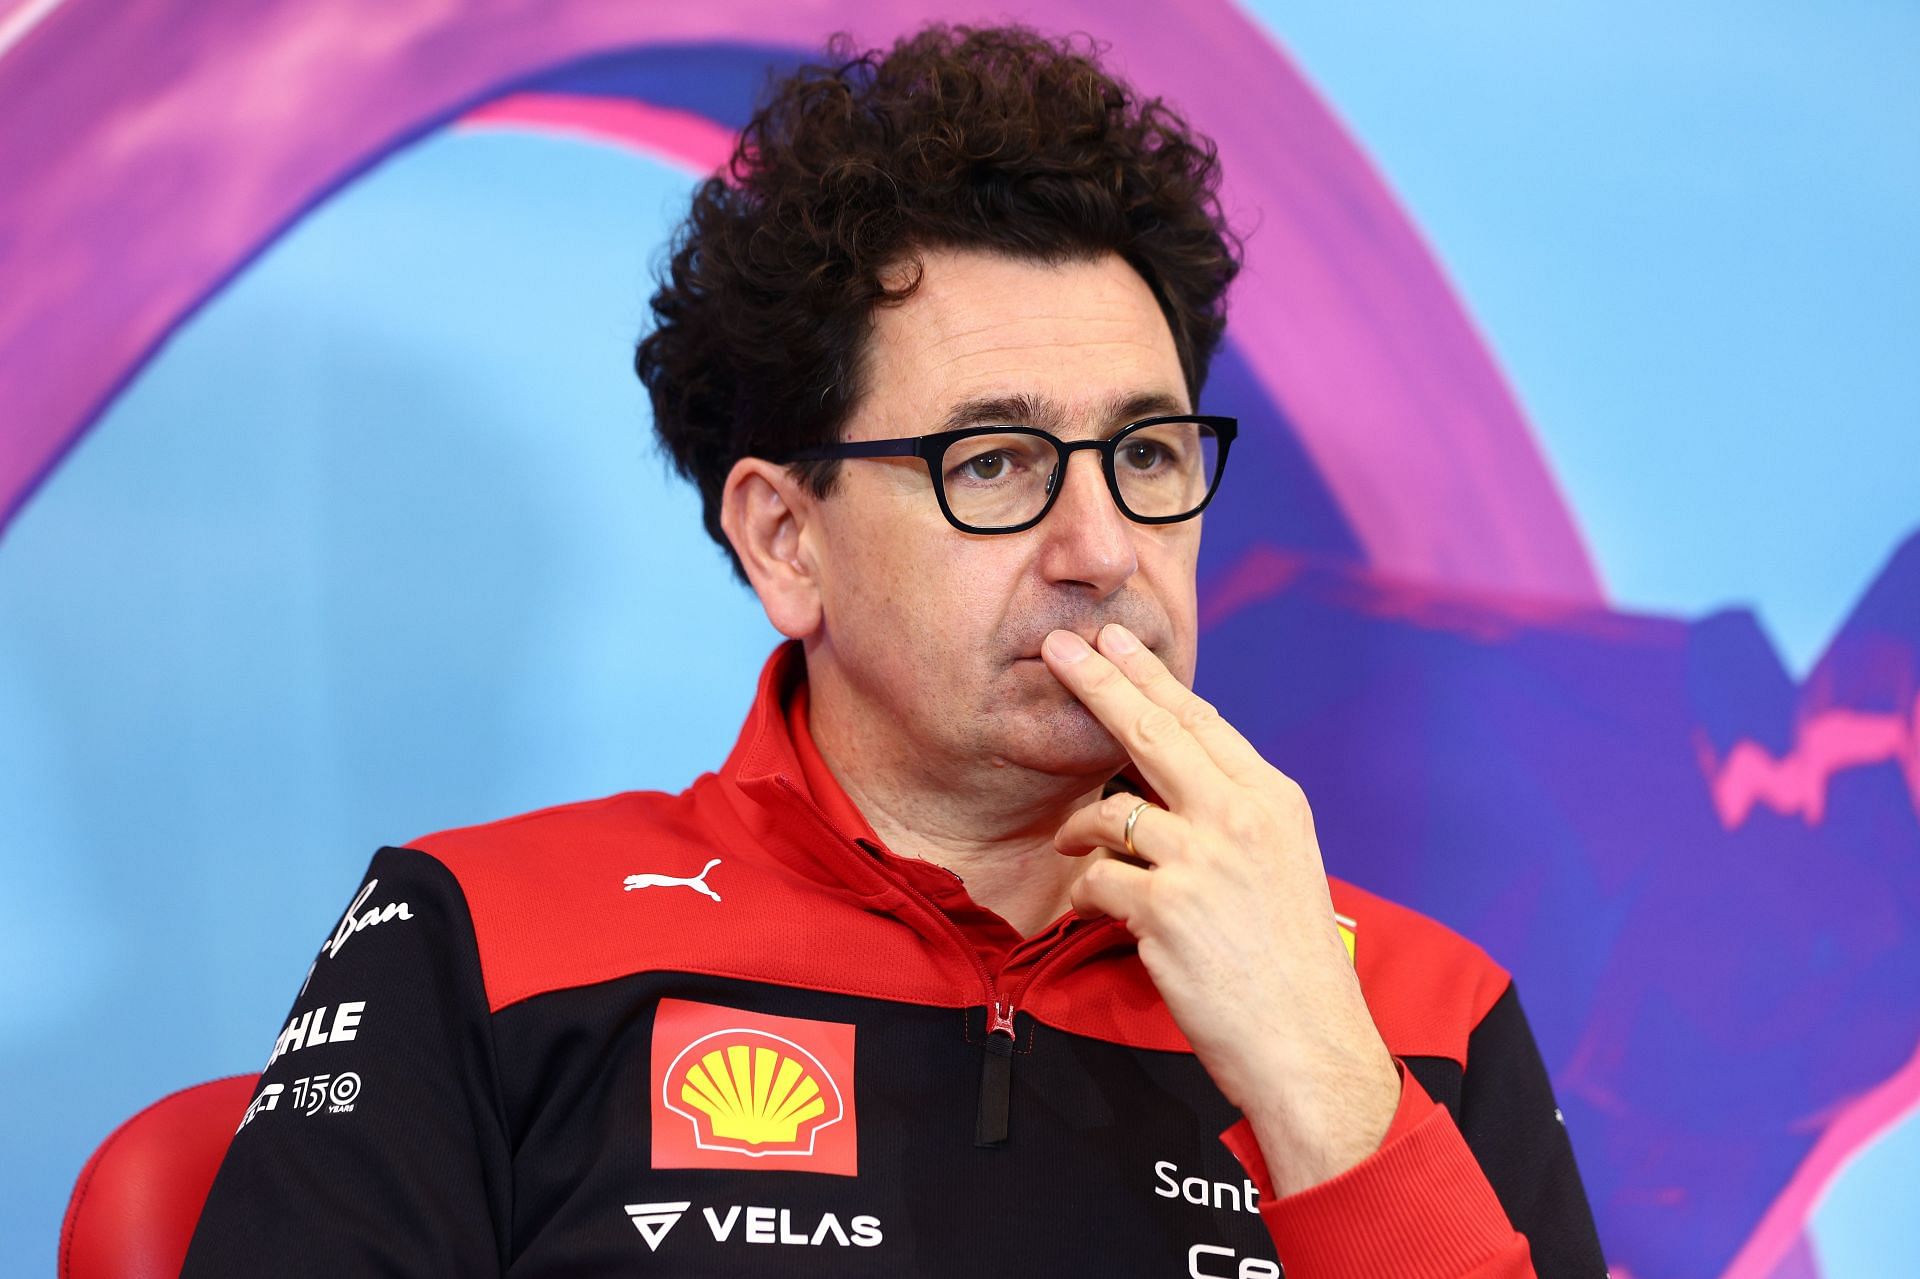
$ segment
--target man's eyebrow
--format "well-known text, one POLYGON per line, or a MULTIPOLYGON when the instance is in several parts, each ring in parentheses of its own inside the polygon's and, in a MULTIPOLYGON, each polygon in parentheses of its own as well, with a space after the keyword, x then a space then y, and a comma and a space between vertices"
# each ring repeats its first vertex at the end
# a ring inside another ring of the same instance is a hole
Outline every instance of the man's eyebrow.
POLYGON ((1110 403, 1107 418, 1116 427, 1149 416, 1182 414, 1189 411, 1180 398, 1166 391, 1137 392, 1127 397, 1116 396, 1110 403))
MULTIPOLYGON (((1068 416, 1058 403, 1047 398, 1022 394, 984 396, 960 402, 946 415, 941 430, 958 430, 981 425, 1024 425, 1059 433, 1068 416)), ((1110 398, 1104 415, 1106 427, 1115 428, 1143 417, 1186 412, 1185 405, 1176 395, 1162 390, 1125 393, 1110 398)))
POLYGON ((1058 405, 1042 398, 1026 394, 975 397, 957 404, 947 415, 941 430, 958 430, 981 425, 1027 425, 1049 430, 1057 429, 1063 416, 1058 405))

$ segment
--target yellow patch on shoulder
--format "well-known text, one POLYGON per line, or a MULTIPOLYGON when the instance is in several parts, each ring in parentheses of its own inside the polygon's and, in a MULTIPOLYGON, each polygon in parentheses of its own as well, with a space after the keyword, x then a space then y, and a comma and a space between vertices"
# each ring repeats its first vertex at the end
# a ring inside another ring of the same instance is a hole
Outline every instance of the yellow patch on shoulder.
POLYGON ((1357 921, 1347 916, 1336 914, 1335 918, 1339 934, 1348 954, 1350 963, 1357 963, 1356 952, 1356 939, 1357 921))

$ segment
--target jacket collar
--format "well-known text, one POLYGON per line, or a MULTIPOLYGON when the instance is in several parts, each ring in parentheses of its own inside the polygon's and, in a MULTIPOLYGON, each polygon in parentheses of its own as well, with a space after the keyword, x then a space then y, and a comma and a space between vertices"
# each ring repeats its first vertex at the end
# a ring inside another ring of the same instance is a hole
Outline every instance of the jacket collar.
POLYGON ((762 666, 754 699, 736 742, 720 770, 720 776, 759 802, 776 801, 775 791, 782 778, 798 788, 808 803, 820 808, 806 786, 806 779, 788 723, 786 709, 791 696, 807 681, 804 651, 798 641, 788 640, 776 647, 762 666))
POLYGON ((807 681, 804 651, 798 640, 780 643, 764 663, 753 700, 737 740, 717 775, 735 813, 759 844, 774 851, 792 868, 813 878, 850 886, 863 896, 894 895, 900 891, 863 845, 880 847, 874 832, 822 763, 811 782, 789 724, 788 703, 807 681))

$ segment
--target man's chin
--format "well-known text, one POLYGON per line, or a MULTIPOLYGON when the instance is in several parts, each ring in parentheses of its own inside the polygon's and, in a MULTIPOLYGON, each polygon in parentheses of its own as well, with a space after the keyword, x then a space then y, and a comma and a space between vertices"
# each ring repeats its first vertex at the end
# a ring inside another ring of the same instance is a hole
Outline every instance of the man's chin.
POLYGON ((1010 763, 1043 773, 1080 778, 1109 777, 1130 761, 1122 745, 1083 705, 1069 697, 1066 704, 1032 709, 1029 714, 1016 717, 1024 723, 1000 754, 1010 763))

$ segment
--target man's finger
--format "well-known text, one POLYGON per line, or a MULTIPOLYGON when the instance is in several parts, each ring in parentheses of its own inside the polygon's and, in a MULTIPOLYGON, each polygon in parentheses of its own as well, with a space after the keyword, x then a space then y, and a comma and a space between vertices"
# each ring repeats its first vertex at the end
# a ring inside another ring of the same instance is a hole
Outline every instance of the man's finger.
POLYGON ((1176 809, 1182 809, 1211 790, 1227 783, 1223 772, 1194 737, 1181 726, 1171 711, 1152 702, 1109 660, 1072 631, 1056 630, 1046 637, 1041 650, 1050 670, 1121 743, 1147 782, 1176 809))
POLYGON ((1131 856, 1143 862, 1156 865, 1179 860, 1184 853, 1190 828, 1185 819, 1136 795, 1120 792, 1075 811, 1060 828, 1055 837, 1055 848, 1064 855, 1081 856, 1100 848, 1116 850, 1119 855, 1127 856, 1127 822, 1135 812, 1131 856))
POLYGON ((1074 883, 1070 891, 1070 904, 1082 915, 1107 915, 1129 925, 1139 916, 1150 882, 1151 871, 1113 858, 1100 858, 1090 862, 1085 872, 1074 883))
POLYGON ((1172 712, 1222 770, 1237 781, 1252 782, 1273 771, 1273 765, 1209 703, 1182 683, 1146 645, 1125 627, 1111 622, 1096 635, 1097 647, 1148 699, 1172 712))

